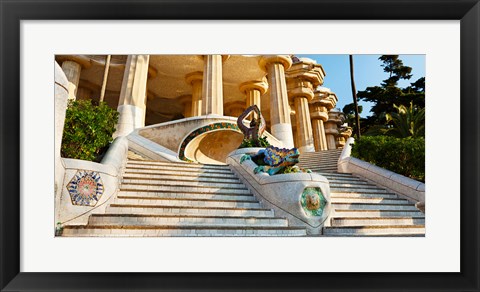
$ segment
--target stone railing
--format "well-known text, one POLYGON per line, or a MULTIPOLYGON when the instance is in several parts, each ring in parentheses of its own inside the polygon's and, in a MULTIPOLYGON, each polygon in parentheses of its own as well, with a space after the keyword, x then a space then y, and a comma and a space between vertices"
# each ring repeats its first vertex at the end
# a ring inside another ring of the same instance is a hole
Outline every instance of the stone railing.
POLYGON ((62 158, 64 169, 64 173, 63 182, 61 190, 57 192, 55 200, 55 223, 61 225, 83 225, 87 224, 89 215, 95 213, 105 213, 106 203, 117 193, 123 172, 126 164, 128 151, 128 141, 126 137, 118 137, 114 141, 106 154, 100 163, 75 159, 62 158))
POLYGON ((308 235, 320 235, 330 213, 331 208, 330 197, 330 190, 328 180, 324 177, 318 174, 312 173, 299 173, 279 174, 271 176, 265 173, 260 173, 254 174, 254 168, 258 166, 251 160, 240 161, 243 155, 256 153, 263 148, 242 148, 234 151, 230 153, 227 159, 227 163, 233 171, 257 198, 265 206, 274 210, 276 216, 288 218, 289 226, 305 227, 308 235))
POLYGON ((341 154, 338 161, 338 172, 343 173, 352 173, 371 181, 378 185, 382 186, 408 200, 417 204, 420 209, 424 209, 425 199, 425 183, 420 182, 369 163, 359 159, 350 156, 352 145, 354 142, 354 138, 350 137, 347 141, 341 154))

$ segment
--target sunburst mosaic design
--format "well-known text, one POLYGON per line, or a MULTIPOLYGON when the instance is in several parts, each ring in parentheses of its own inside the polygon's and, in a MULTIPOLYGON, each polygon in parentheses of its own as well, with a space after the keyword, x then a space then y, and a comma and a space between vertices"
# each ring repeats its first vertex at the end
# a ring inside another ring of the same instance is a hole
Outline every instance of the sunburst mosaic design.
POLYGON ((305 188, 301 196, 300 201, 302 207, 305 213, 310 216, 322 216, 325 207, 327 203, 327 201, 321 192, 320 188, 305 188))
POLYGON ((185 154, 185 150, 188 144, 195 138, 200 135, 210 131, 225 129, 231 129, 237 131, 241 133, 240 129, 239 129, 238 125, 231 123, 225 122, 221 122, 219 123, 215 123, 204 126, 197 129, 190 133, 183 141, 180 147, 179 154, 179 158, 182 160, 189 162, 193 162, 193 161, 186 157, 185 154))
POLYGON ((94 171, 78 170, 68 184, 67 189, 70 195, 72 204, 74 205, 89 206, 95 206, 98 202, 103 194, 104 188, 102 180, 100 174, 94 171))

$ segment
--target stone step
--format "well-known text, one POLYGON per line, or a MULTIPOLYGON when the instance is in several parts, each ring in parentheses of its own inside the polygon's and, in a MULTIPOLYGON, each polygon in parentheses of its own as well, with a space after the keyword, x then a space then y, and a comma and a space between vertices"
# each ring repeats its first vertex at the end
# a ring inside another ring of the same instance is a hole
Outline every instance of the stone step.
POLYGON ((424 217, 424 214, 417 210, 406 211, 400 210, 356 210, 336 209, 333 218, 341 217, 344 218, 349 217, 347 218, 363 217, 361 218, 368 217, 424 217))
POLYGON ((231 178, 237 179, 236 175, 231 172, 225 172, 221 173, 202 170, 196 171, 198 170, 188 170, 180 171, 176 170, 160 169, 136 169, 128 168, 124 171, 126 175, 171 175, 183 178, 184 177, 201 177, 224 178, 231 178))
POLYGON ((112 204, 106 207, 106 214, 138 214, 161 215, 196 215, 213 216, 256 217, 273 217, 275 213, 270 209, 248 208, 226 208, 188 207, 178 206, 174 207, 170 206, 150 206, 134 205, 112 204))
POLYGON ((133 225, 140 226, 144 225, 157 226, 236 226, 268 226, 272 227, 279 226, 284 227, 288 226, 288 222, 285 218, 265 217, 232 217, 210 216, 173 216, 151 215, 136 215, 114 214, 99 214, 90 216, 88 225, 133 225))
POLYGON ((245 189, 224 188, 218 187, 202 187, 198 186, 194 187, 181 186, 169 185, 142 185, 122 184, 120 191, 141 191, 158 192, 165 191, 169 192, 188 193, 216 193, 221 194, 251 194, 249 190, 245 188, 245 189))
POLYGON ((173 166, 166 165, 164 166, 160 165, 156 166, 152 165, 127 165, 126 169, 128 173, 132 171, 130 170, 147 170, 151 171, 160 170, 167 170, 181 172, 203 173, 204 172, 220 174, 232 174, 232 171, 229 169, 216 169, 200 168, 173 166))
POLYGON ((249 201, 258 201, 252 194, 239 194, 235 195, 223 194, 187 193, 169 192, 144 192, 124 191, 120 191, 118 195, 120 197, 126 196, 134 198, 153 198, 176 199, 197 199, 216 200, 249 201))
POLYGON ((382 218, 374 217, 337 217, 335 218, 331 218, 331 226, 373 226, 382 225, 386 226, 411 225, 425 225, 425 218, 421 217, 380 217, 382 218))
POLYGON ((375 185, 368 183, 363 183, 343 182, 339 183, 337 182, 333 182, 329 180, 331 189, 332 188, 353 188, 372 189, 383 189, 375 185))
POLYGON ((234 177, 214 177, 195 175, 184 176, 180 176, 173 174, 153 174, 131 173, 127 173, 123 175, 123 179, 142 179, 168 181, 193 181, 204 182, 227 183, 235 183, 239 184, 242 182, 238 178, 234 177))
POLYGON ((239 201, 217 200, 191 199, 175 199, 153 198, 139 198, 123 197, 123 196, 115 199, 113 204, 132 205, 151 206, 169 206, 192 207, 203 207, 214 208, 218 207, 231 208, 254 208, 258 209, 263 208, 259 202, 251 201, 239 201))
POLYGON ((373 203, 382 204, 409 204, 409 201, 405 199, 397 198, 355 198, 335 197, 331 197, 331 203, 360 203, 375 204, 373 203))
POLYGON ((410 235, 425 235, 425 229, 424 225, 386 226, 378 225, 380 226, 366 226, 350 227, 346 226, 342 227, 324 227, 323 231, 325 236, 376 236, 399 235, 407 236, 410 235))
POLYGON ((173 237, 178 237, 185 236, 192 237, 196 236, 201 237, 214 237, 225 236, 229 237, 270 236, 306 236, 306 231, 304 228, 290 227, 256 227, 234 226, 213 227, 207 226, 200 227, 196 226, 175 226, 171 227, 153 226, 114 226, 105 225, 101 226, 66 226, 64 227, 62 236, 73 236, 77 237, 84 236, 129 237, 160 237, 164 236, 173 237))
POLYGON ((386 211, 393 210, 410 211, 414 211, 419 210, 412 204, 388 204, 374 203, 370 204, 364 203, 332 203, 332 207, 336 210, 375 210, 386 211))
POLYGON ((206 187, 211 188, 234 189, 246 189, 245 185, 241 182, 233 183, 223 183, 209 182, 191 181, 177 180, 179 181, 171 180, 165 180, 159 181, 161 180, 141 179, 127 179, 122 179, 122 185, 131 185, 154 186, 172 186, 195 187, 206 187))
POLYGON ((335 179, 329 178, 328 180, 331 185, 334 184, 334 185, 339 184, 355 185, 360 187, 363 185, 372 185, 371 183, 357 179, 356 180, 352 179, 345 180, 339 179, 335 179))
POLYGON ((171 162, 154 161, 148 160, 128 160, 127 165, 140 165, 163 166, 184 167, 202 169, 217 169, 226 170, 224 169, 230 170, 229 166, 227 165, 223 165, 203 164, 193 163, 171 162))
POLYGON ((368 193, 372 194, 374 193, 389 194, 392 192, 389 192, 383 189, 377 188, 378 189, 370 188, 352 188, 334 187, 330 187, 331 193, 368 193))
POLYGON ((329 173, 325 175, 328 178, 358 178, 356 177, 351 174, 347 173, 329 173))
POLYGON ((357 177, 352 176, 346 177, 341 177, 332 175, 332 173, 325 174, 325 176, 329 181, 334 181, 350 183, 362 182, 369 183, 365 180, 361 179, 357 177))
POLYGON ((335 164, 335 166, 338 162, 338 159, 336 158, 318 158, 312 157, 310 158, 300 159, 299 164, 312 165, 317 166, 321 166, 325 164, 335 164))
POLYGON ((393 199, 397 198, 399 197, 395 194, 366 194, 348 193, 331 193, 331 197, 332 199, 337 198, 371 198, 380 199, 378 198, 393 199))

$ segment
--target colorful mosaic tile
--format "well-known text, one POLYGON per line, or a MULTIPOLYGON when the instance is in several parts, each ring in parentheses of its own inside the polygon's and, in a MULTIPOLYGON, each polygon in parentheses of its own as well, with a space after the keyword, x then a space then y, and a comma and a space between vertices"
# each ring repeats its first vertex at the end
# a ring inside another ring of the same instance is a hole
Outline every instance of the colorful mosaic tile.
POLYGON ((224 129, 231 129, 237 131, 241 133, 241 132, 237 125, 232 123, 225 122, 221 122, 219 123, 215 123, 204 126, 197 129, 190 133, 183 141, 180 147, 179 154, 179 158, 182 160, 189 162, 193 162, 193 161, 185 156, 185 150, 187 146, 193 139, 202 134, 206 133, 210 131, 214 131, 224 129))
POLYGON ((71 180, 66 186, 71 198, 72 205, 91 206, 95 206, 100 199, 104 191, 104 187, 101 179, 100 174, 94 171, 78 170, 71 180))
POLYGON ((306 214, 310 216, 322 216, 325 207, 327 203, 325 198, 322 193, 320 188, 305 188, 301 196, 300 202, 303 209, 306 214))

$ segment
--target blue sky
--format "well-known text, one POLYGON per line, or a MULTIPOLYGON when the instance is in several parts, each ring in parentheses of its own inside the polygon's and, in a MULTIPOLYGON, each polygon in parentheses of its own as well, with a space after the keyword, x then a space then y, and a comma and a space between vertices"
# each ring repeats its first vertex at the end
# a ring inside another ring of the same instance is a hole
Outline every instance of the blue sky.
MULTIPOLYGON (((349 55, 303 55, 299 54, 298 57, 306 57, 317 61, 317 63, 322 65, 326 73, 326 75, 323 86, 327 87, 337 94, 339 100, 336 107, 341 110, 346 104, 353 102, 351 89, 350 78, 349 55)), ((388 74, 383 71, 382 62, 378 59, 381 55, 354 55, 354 74, 357 91, 365 90, 367 87, 379 85, 384 79, 388 78, 388 74)), ((413 77, 409 80, 403 80, 398 83, 401 88, 406 87, 421 77, 425 77, 425 55, 399 55, 399 58, 403 61, 404 65, 412 67, 412 71, 413 77)), ((358 104, 363 105, 363 111, 361 115, 363 117, 370 116, 369 112, 371 107, 368 102, 361 102, 358 104)))

